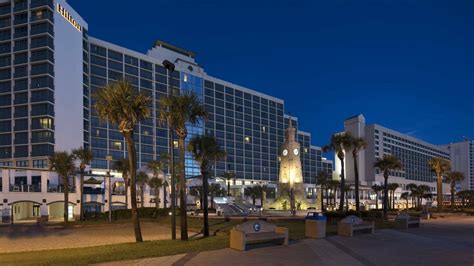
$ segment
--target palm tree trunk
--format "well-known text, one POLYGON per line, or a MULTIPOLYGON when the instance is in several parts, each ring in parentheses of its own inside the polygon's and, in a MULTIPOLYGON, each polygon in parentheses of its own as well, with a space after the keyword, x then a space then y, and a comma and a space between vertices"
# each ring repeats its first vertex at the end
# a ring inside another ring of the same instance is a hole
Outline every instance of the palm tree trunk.
POLYGON ((360 211, 360 207, 359 192, 359 175, 358 171, 357 154, 353 154, 354 161, 354 165, 355 183, 355 195, 356 211, 360 211))
POLYGON ((69 191, 68 176, 66 175, 67 176, 63 177, 64 182, 63 186, 64 192, 64 216, 63 214, 64 224, 67 225, 68 223, 68 214, 69 196, 69 191))
POLYGON ((340 159, 341 161, 341 172, 340 189, 341 193, 340 194, 339 211, 341 211, 342 213, 344 206, 344 193, 343 193, 345 185, 345 172, 344 159, 340 159))
POLYGON ((455 190, 455 183, 453 183, 455 182, 451 183, 451 209, 453 212, 455 208, 454 204, 455 206, 455 196, 454 198, 455 190))
POLYGON ((163 204, 164 209, 168 208, 167 207, 166 203, 167 199, 166 200, 167 196, 167 192, 166 189, 167 185, 165 183, 163 186, 163 193, 164 197, 163 204))
POLYGON ((230 179, 228 180, 227 189, 227 196, 230 197, 230 179))
POLYGON ((129 189, 128 178, 125 178, 124 176, 125 192, 125 206, 127 210, 128 208, 128 191, 129 189))
POLYGON ((144 186, 145 186, 144 184, 140 184, 140 192, 141 204, 141 208, 144 208, 144 186))
POLYGON ((383 211, 384 219, 387 219, 388 209, 388 173, 386 170, 384 173, 384 196, 383 207, 383 211))
POLYGON ((180 210, 181 232, 181 240, 188 241, 187 218, 187 210, 186 193, 186 189, 185 166, 185 136, 179 136, 178 140, 179 154, 179 162, 180 182, 179 186, 180 200, 180 210))
POLYGON ((326 186, 325 190, 326 202, 326 208, 328 207, 330 203, 329 202, 329 190, 328 192, 329 188, 326 186))
POLYGON ((129 170, 130 179, 131 205, 132 209, 131 213, 135 236, 136 242, 143 242, 140 224, 139 219, 137 204, 136 181, 136 152, 133 137, 133 132, 124 132, 124 136, 127 142, 128 155, 129 161, 129 170))
POLYGON ((159 203, 160 199, 159 188, 156 188, 156 192, 154 193, 156 193, 155 200, 156 208, 159 209, 159 203))
POLYGON ((438 174, 437 179, 437 195, 438 207, 437 205, 438 212, 441 212, 443 207, 443 201, 442 184, 442 175, 440 174, 438 174))
POLYGON ((376 210, 378 210, 378 192, 376 192, 376 210))
POLYGON ((83 204, 84 197, 83 193, 84 189, 84 169, 82 166, 80 169, 80 206, 79 204, 80 210, 80 221, 83 221, 84 219, 84 202, 83 204))
POLYGON ((322 184, 321 186, 321 191, 320 195, 321 205, 321 212, 325 211, 324 210, 324 195, 323 197, 324 193, 324 190, 322 184))
POLYGON ((203 169, 202 167, 201 172, 203 180, 203 211, 204 225, 203 236, 205 237, 209 237, 209 220, 208 215, 209 211, 208 206, 208 196, 209 192, 208 175, 207 171, 204 167, 203 169))

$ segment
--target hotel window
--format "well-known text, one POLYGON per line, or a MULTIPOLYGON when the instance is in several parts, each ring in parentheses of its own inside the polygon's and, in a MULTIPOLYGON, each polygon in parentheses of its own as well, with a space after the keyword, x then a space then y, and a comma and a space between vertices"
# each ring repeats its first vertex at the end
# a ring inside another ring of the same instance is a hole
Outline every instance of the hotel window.
POLYGON ((247 136, 245 136, 244 139, 245 143, 251 143, 251 137, 247 136))
POLYGON ((118 141, 113 141, 112 144, 112 149, 118 150, 122 150, 122 143, 118 141))

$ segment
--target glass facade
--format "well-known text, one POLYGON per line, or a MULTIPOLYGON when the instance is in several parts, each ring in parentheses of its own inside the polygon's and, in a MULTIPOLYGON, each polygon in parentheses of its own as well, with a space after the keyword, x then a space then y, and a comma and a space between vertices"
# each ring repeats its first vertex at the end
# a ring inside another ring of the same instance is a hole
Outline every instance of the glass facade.
POLYGON ((41 167, 54 150, 54 61, 54 21, 53 16, 54 8, 52 0, 46 1, 17 0, 0 3, 0 158, 2 165, 14 165, 20 167, 41 167))

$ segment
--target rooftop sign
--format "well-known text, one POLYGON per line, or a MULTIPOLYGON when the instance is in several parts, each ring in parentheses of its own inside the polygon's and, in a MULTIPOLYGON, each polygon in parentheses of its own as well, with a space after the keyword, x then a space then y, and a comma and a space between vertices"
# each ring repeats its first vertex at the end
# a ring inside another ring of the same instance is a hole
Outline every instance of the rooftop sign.
POLYGON ((58 13, 62 16, 75 28, 79 31, 81 32, 82 30, 82 26, 70 15, 69 11, 62 6, 58 3, 56 9, 58 13))

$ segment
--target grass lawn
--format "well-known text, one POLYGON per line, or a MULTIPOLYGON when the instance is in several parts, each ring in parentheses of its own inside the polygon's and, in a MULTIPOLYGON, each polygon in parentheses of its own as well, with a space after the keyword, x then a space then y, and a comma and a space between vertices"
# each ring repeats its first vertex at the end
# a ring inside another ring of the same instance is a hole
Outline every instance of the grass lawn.
MULTIPOLYGON (((150 257, 158 257, 193 252, 199 252, 224 248, 229 246, 229 230, 241 221, 225 221, 222 219, 210 219, 210 228, 211 234, 217 233, 216 235, 205 239, 200 239, 194 238, 187 242, 183 241, 162 240, 160 241, 148 241, 141 243, 131 243, 100 246, 83 248, 75 248, 54 250, 34 251, 0 254, 0 265, 85 265, 102 262, 122 260, 129 260, 150 257)), ((292 240, 304 239, 305 224, 303 220, 273 221, 276 225, 289 228, 290 238, 292 240)), ((188 226, 190 230, 198 232, 202 227, 202 218, 188 217, 188 226)), ((393 228, 393 223, 386 221, 376 221, 376 229, 393 228)), ((166 225, 170 225, 170 217, 164 217, 156 219, 150 220, 159 224, 166 225)), ((327 226, 327 235, 335 235, 337 231, 337 227, 334 223, 327 226)), ((178 226, 177 234, 179 237, 179 219, 177 219, 178 226)))

